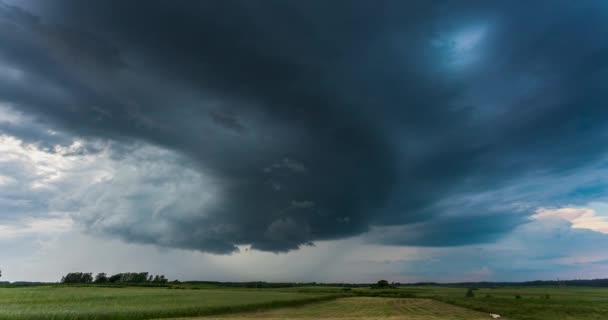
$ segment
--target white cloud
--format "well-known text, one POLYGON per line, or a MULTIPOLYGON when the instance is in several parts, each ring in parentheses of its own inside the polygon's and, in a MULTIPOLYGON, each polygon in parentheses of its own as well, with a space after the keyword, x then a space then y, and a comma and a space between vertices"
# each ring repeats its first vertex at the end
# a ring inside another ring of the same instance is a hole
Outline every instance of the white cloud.
MULTIPOLYGON (((23 220, 24 218, 39 219, 53 218, 48 212, 54 212, 73 219, 76 224, 84 224, 90 231, 112 233, 118 229, 125 231, 132 236, 139 239, 155 237, 159 244, 169 244, 170 238, 172 225, 167 224, 166 216, 170 215, 174 219, 187 219, 189 215, 204 216, 205 207, 217 199, 217 189, 210 178, 185 164, 186 160, 173 151, 146 144, 123 146, 129 149, 127 153, 115 153, 111 144, 74 139, 70 145, 56 145, 44 148, 37 144, 28 143, 14 136, 0 135, 0 215, 3 219, 0 231, 8 238, 43 232, 45 220, 23 220), (86 147, 98 143, 93 153, 86 152, 86 147)), ((55 226, 45 225, 51 229, 55 226)))
POLYGON ((572 228, 587 229, 603 233, 608 234, 608 215, 599 215, 594 208, 588 207, 563 207, 561 208, 539 208, 532 217, 537 220, 541 221, 551 219, 556 219, 568 221, 572 224, 572 228))

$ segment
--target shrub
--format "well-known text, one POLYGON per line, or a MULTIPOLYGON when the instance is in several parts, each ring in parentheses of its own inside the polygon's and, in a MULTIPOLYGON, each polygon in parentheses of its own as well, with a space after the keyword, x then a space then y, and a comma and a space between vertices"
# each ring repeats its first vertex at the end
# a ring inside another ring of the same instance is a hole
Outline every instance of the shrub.
POLYGON ((468 297, 473 297, 475 296, 474 291, 474 289, 473 288, 469 288, 466 293, 465 296, 468 297))

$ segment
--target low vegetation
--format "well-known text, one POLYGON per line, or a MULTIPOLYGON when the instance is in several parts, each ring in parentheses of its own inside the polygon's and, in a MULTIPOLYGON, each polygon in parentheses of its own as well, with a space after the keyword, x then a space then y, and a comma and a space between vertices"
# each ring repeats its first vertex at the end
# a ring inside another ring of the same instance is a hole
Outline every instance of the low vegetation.
POLYGON ((227 287, 212 283, 176 283, 170 282, 161 287, 133 287, 140 284, 117 285, 113 284, 62 284, 0 288, 0 320, 51 319, 55 320, 98 319, 140 319, 209 316, 236 318, 251 317, 273 319, 350 319, 371 319, 397 317, 417 320, 436 319, 475 319, 479 316, 489 317, 490 313, 501 315, 501 319, 518 320, 605 320, 608 313, 608 288, 600 288, 560 286, 516 287, 484 287, 400 286, 383 282, 374 286, 344 286, 298 285, 260 288, 251 288, 249 283, 239 288, 234 283, 227 287))
POLYGON ((486 313, 494 313, 499 314, 504 318, 515 320, 602 320, 608 319, 608 288, 556 286, 522 287, 496 287, 484 288, 480 287, 475 289, 473 296, 466 296, 469 289, 465 288, 432 286, 422 286, 418 287, 402 287, 397 290, 386 290, 381 293, 391 296, 397 292, 420 298, 428 298, 486 313))
POLYGON ((281 308, 259 312, 252 312, 212 317, 199 318, 198 320, 237 320, 253 318, 258 319, 283 319, 288 320, 293 319, 306 320, 325 319, 329 320, 334 319, 346 320, 353 319, 397 319, 420 320, 480 320, 489 318, 488 314, 478 312, 428 299, 406 299, 363 297, 351 297, 306 306, 287 308, 281 308))
POLYGON ((291 292, 248 290, 244 289, 238 290, 215 289, 207 290, 170 290, 166 288, 119 288, 97 287, 68 287, 44 286, 42 287, 0 288, 0 320, 23 320, 32 319, 51 320, 94 319, 98 320, 109 319, 127 319, 134 320, 141 319, 196 316, 297 305, 335 298, 330 295, 291 292))

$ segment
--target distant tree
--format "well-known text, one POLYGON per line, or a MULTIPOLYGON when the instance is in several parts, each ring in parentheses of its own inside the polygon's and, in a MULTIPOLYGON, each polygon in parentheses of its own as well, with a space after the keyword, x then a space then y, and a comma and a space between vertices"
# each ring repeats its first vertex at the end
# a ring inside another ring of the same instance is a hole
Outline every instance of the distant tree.
POLYGON ((115 283, 120 282, 120 281, 122 277, 122 273, 118 273, 113 275, 108 278, 108 282, 113 283, 115 283))
POLYGON ((70 284, 73 283, 91 283, 93 280, 92 273, 72 272, 71 272, 62 277, 61 282, 62 283, 70 284))
POLYGON ((473 288, 469 288, 466 293, 465 296, 468 297, 473 297, 475 296, 474 291, 474 289, 473 288))
POLYGON ((377 287, 381 288, 388 287, 389 285, 388 281, 386 280, 379 280, 376 285, 377 287))
POLYGON ((90 283, 94 280, 93 279, 92 273, 83 273, 81 279, 82 283, 90 283))
POLYGON ((108 278, 106 274, 107 273, 99 273, 95 276, 94 283, 106 283, 108 282, 108 278))
POLYGON ((148 278, 148 272, 140 272, 138 273, 133 273, 132 281, 130 282, 137 283, 143 283, 147 282, 148 278))
POLYGON ((521 299, 522 298, 519 294, 515 296, 515 299, 521 299))

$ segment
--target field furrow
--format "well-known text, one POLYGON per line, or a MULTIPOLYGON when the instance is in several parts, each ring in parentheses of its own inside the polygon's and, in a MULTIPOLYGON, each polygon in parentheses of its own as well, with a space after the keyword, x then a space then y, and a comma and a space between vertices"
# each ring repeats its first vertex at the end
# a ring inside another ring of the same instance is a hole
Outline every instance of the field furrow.
POLYGON ((342 298, 337 300, 289 308, 283 308, 259 312, 242 313, 215 317, 202 317, 197 320, 239 320, 251 318, 267 320, 290 319, 304 320, 323 319, 332 320, 336 319, 345 320, 373 320, 377 319, 404 320, 474 320, 489 319, 489 315, 459 307, 452 306, 444 303, 428 299, 410 299, 363 297, 352 297, 350 298, 342 298))

